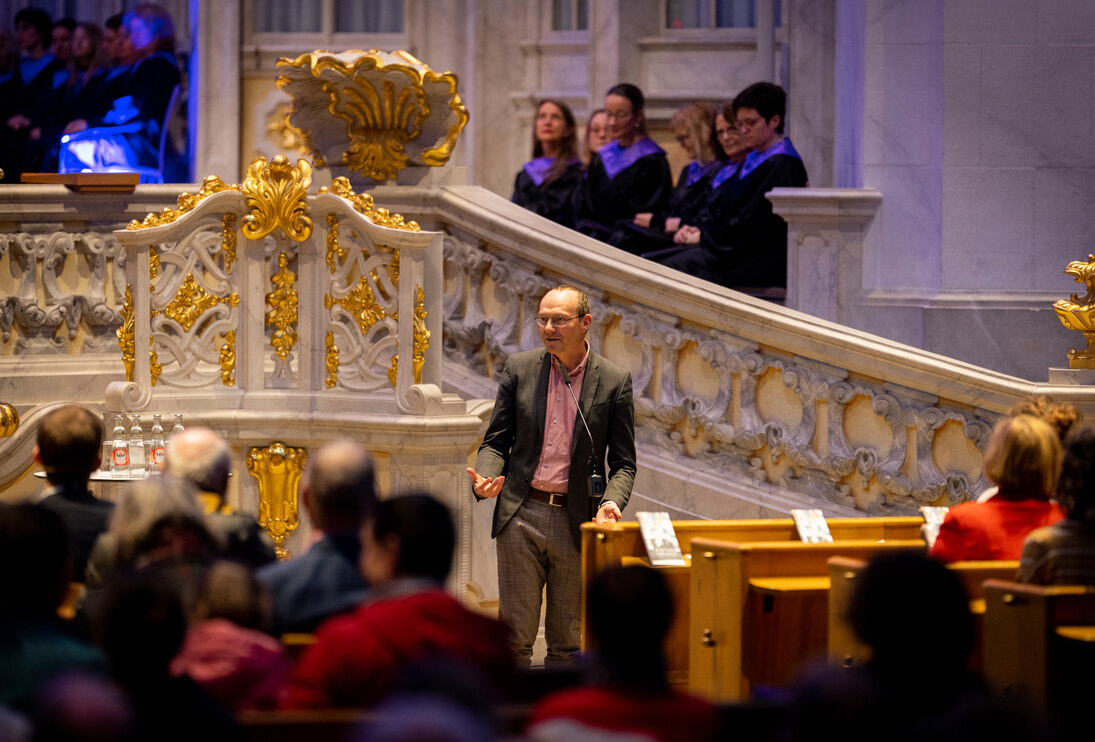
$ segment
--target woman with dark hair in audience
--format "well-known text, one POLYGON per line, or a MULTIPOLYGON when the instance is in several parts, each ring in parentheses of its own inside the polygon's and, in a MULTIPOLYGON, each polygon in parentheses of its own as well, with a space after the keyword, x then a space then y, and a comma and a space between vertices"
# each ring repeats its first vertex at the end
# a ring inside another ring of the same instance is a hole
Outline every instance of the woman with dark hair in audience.
POLYGON ((587 164, 591 162, 594 154, 612 141, 609 131, 609 124, 606 111, 601 107, 592 112, 587 125, 585 135, 585 146, 584 159, 587 164))
POLYGON ((603 240, 614 231, 616 223, 622 220, 630 222, 637 213, 662 210, 673 188, 666 153, 646 135, 643 93, 639 88, 626 82, 610 88, 606 96, 605 108, 614 141, 598 150, 589 167, 584 190, 584 201, 579 229, 585 233, 603 240))
POLYGON ((1061 447, 1055 430, 1041 419, 1028 415, 1002 419, 995 428, 985 455, 984 467, 986 475, 1000 489, 993 498, 983 503, 967 502, 951 508, 940 528, 939 534, 930 552, 931 556, 946 562, 980 560, 998 560, 1019 559, 1025 537, 1034 529, 1054 523, 1064 517, 1063 511, 1050 500, 1055 490, 1061 461, 1061 447))
POLYGON ((1023 582, 1050 585, 1095 585, 1095 423, 1087 422, 1074 426, 1066 438, 1064 458, 1057 488, 1057 499, 1068 516, 1058 523, 1032 531, 1023 544, 1018 579, 1023 582))
POLYGON ((50 147, 50 134, 57 131, 55 77, 65 69, 49 50, 53 23, 48 13, 38 8, 28 7, 18 11, 14 18, 15 35, 23 57, 17 62, 14 102, 0 132, 2 151, 0 162, 7 182, 18 183, 22 172, 41 172, 43 158, 50 147))
POLYGON ((578 208, 583 182, 583 167, 577 152, 577 134, 575 118, 568 106, 560 101, 544 100, 539 103, 534 124, 532 158, 516 176, 512 201, 534 213, 573 229, 575 215, 578 208))

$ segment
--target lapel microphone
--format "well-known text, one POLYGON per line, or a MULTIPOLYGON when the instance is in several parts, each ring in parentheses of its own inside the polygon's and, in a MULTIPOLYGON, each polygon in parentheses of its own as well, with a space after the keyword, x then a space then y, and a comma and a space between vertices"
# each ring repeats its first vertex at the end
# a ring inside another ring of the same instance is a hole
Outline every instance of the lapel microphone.
POLYGON ((578 413, 591 444, 591 450, 589 460, 589 474, 587 485, 588 502, 590 511, 589 516, 590 521, 594 519, 599 508, 606 488, 604 477, 597 473, 597 463, 594 440, 577 398, 573 390, 569 372, 559 358, 553 354, 551 355, 559 365, 562 378, 575 404, 578 413))

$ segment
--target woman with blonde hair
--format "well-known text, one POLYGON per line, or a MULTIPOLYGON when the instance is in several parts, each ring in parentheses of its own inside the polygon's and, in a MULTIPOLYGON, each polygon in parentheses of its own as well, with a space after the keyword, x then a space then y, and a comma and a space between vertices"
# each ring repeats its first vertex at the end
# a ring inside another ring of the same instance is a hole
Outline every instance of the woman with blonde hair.
POLYGON ((1050 499, 1055 492, 1062 459, 1062 448, 1056 431, 1045 421, 1029 415, 1020 415, 999 421, 994 430, 985 455, 984 469, 986 475, 999 489, 996 496, 984 503, 970 502, 960 504, 950 509, 929 554, 946 562, 976 560, 1019 560, 1024 540, 1032 530, 1058 522, 1064 517, 1064 511, 1050 499))

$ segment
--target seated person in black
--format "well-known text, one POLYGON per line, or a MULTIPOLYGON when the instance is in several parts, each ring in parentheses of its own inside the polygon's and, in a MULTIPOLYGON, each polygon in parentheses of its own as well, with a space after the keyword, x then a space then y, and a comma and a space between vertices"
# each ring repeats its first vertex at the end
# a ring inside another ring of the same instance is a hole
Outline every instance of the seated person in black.
POLYGON ((586 179, 580 231, 603 240, 614 231, 617 221, 632 221, 636 213, 663 210, 672 190, 671 174, 664 150, 645 135, 644 98, 640 88, 623 82, 611 88, 606 95, 606 114, 611 126, 610 134, 615 140, 598 151, 590 164, 586 179))
POLYGON ((670 125, 679 144, 691 158, 690 162, 682 169, 667 205, 662 211, 637 213, 631 222, 623 222, 608 241, 612 244, 635 254, 641 254, 654 249, 673 246, 673 235, 682 223, 694 221, 694 216, 704 203, 711 179, 723 163, 721 159, 722 153, 714 136, 714 113, 708 105, 701 103, 690 103, 681 108, 671 119, 670 125))
POLYGON ((675 243, 692 247, 656 258, 661 264, 727 287, 769 288, 786 286, 786 256, 787 224, 774 211, 765 195, 774 187, 805 187, 809 180, 800 156, 783 134, 787 94, 778 85, 764 82, 750 85, 734 99, 734 109, 743 144, 751 150, 742 165, 726 184, 727 190, 700 213, 695 224, 682 225, 674 237, 675 243))
POLYGON ((533 135, 532 158, 516 176, 512 202, 562 225, 573 228, 575 215, 580 201, 583 184, 583 167, 577 152, 578 140, 575 120, 570 108, 560 101, 545 100, 538 103, 533 135))
POLYGON ((603 147, 609 144, 612 140, 609 131, 609 123, 605 109, 599 108, 591 113, 585 132, 585 143, 584 160, 588 165, 592 160, 594 155, 603 147))
POLYGON ((57 118, 57 96, 54 89, 55 79, 60 76, 63 83, 64 67, 48 50, 51 42, 52 22, 48 13, 37 8, 24 8, 15 15, 15 30, 22 57, 17 66, 14 82, 13 105, 5 105, 8 115, 0 128, 0 166, 5 170, 5 182, 18 183, 22 172, 41 172, 44 157, 50 145, 50 135, 59 129, 57 118))

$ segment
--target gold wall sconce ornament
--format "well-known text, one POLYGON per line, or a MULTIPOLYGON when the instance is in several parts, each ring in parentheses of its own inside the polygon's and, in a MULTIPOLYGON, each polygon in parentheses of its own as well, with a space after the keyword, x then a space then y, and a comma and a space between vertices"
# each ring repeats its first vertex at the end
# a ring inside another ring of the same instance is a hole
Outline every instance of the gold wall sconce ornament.
POLYGON ((290 555, 284 545, 288 535, 299 526, 298 486, 307 462, 307 451, 303 448, 290 447, 278 440, 266 447, 252 447, 248 450, 246 462, 248 472, 258 480, 259 494, 258 522, 274 539, 278 559, 287 559, 290 555))
POLYGON ((318 166, 322 162, 336 172, 342 170, 378 184, 389 181, 407 166, 436 167, 447 164, 460 133, 468 121, 468 112, 457 91, 457 76, 450 72, 438 73, 405 51, 387 52, 373 49, 341 52, 314 51, 294 59, 279 59, 277 84, 294 102, 286 122, 309 147, 318 166))
POLYGON ((17 410, 12 404, 0 402, 0 438, 9 437, 15 433, 18 429, 20 424, 20 418, 17 410))
POLYGON ((1073 369, 1095 369, 1095 254, 1090 254, 1087 261, 1072 261, 1066 267, 1064 273, 1073 277, 1076 282, 1086 285, 1087 293, 1082 298, 1074 292, 1067 301, 1063 299, 1054 303, 1053 307, 1063 325, 1069 329, 1081 332, 1087 342, 1086 347, 1081 350, 1073 348, 1068 351, 1069 367, 1073 369))

